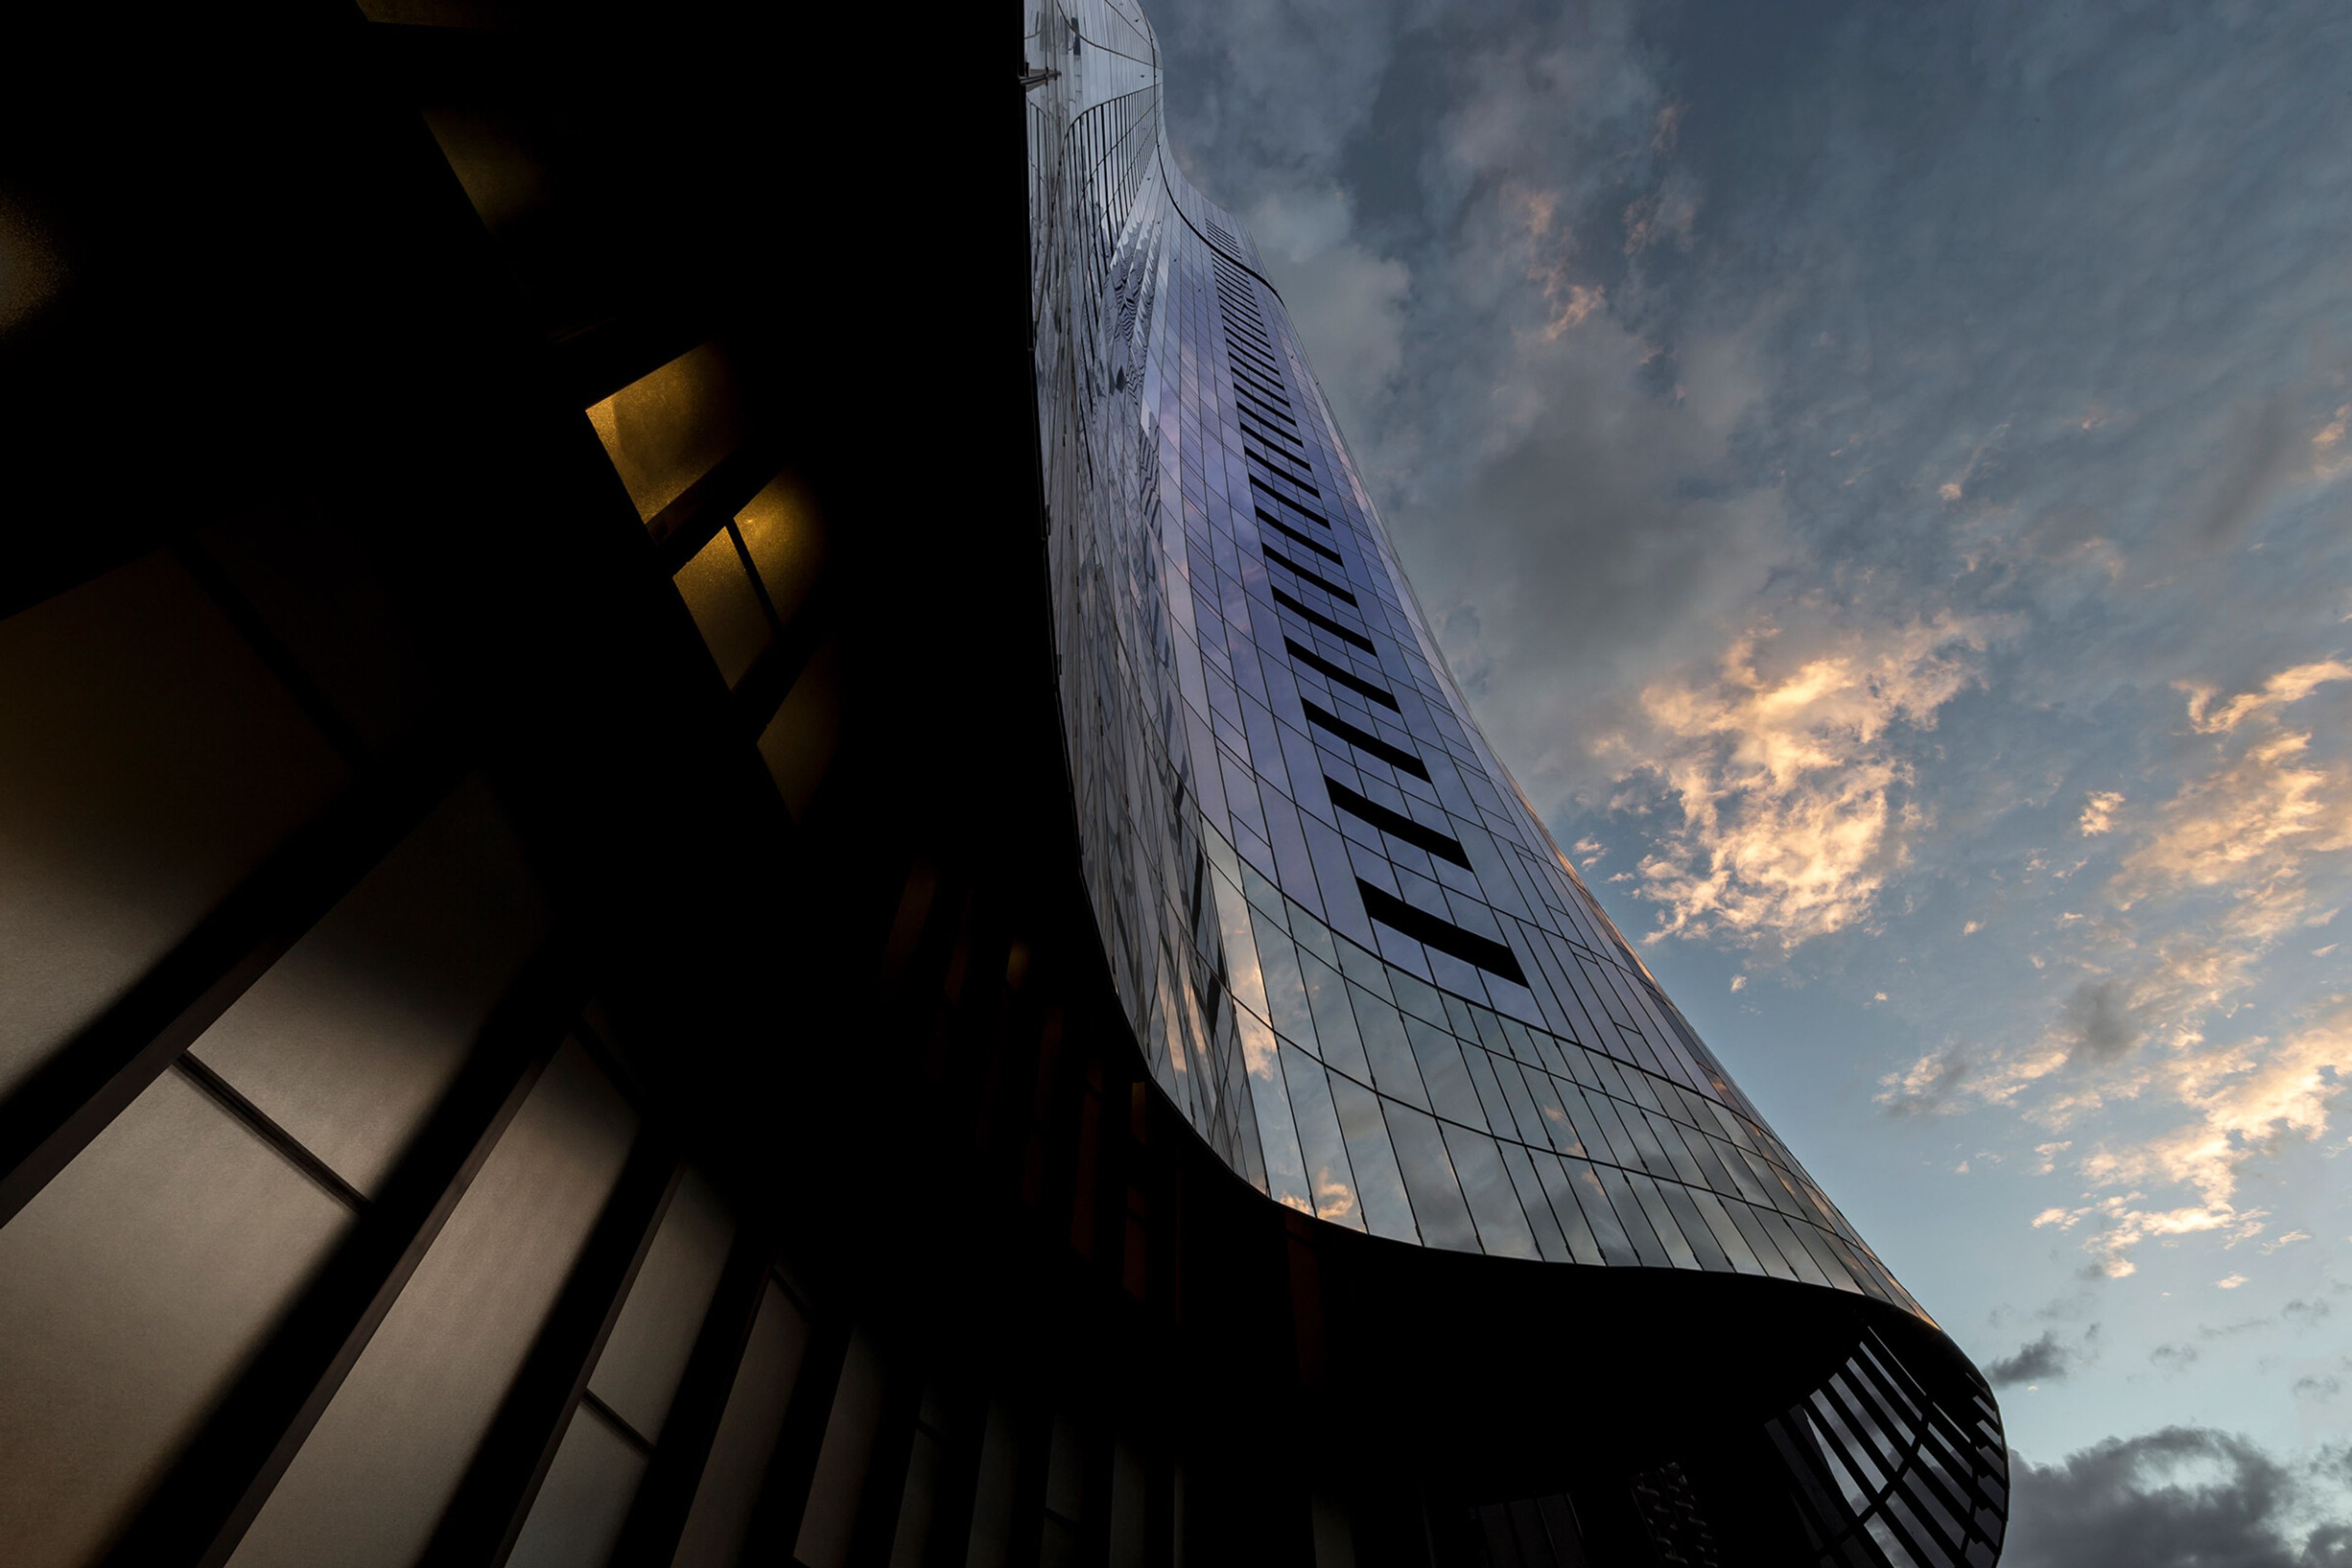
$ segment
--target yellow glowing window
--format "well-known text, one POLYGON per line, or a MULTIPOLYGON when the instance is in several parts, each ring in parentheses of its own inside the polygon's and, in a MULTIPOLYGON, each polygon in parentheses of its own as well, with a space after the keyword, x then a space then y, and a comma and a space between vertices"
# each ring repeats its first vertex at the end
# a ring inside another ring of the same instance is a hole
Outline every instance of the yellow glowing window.
POLYGON ((832 762, 839 741, 842 721, 838 647, 829 643, 815 654, 758 741, 758 748, 794 819, 804 817, 832 762))
POLYGON ((587 412, 642 519, 648 522, 732 451, 741 437, 741 411, 735 379, 723 349, 709 342, 593 405, 587 412))
POLYGON ((771 642, 771 627, 731 535, 722 529, 677 574, 675 583, 730 689, 735 687, 771 642))
POLYGON ((759 491, 735 520, 751 560, 780 620, 788 626, 807 599, 823 566, 825 543, 821 523, 809 493, 789 476, 780 474, 759 491))

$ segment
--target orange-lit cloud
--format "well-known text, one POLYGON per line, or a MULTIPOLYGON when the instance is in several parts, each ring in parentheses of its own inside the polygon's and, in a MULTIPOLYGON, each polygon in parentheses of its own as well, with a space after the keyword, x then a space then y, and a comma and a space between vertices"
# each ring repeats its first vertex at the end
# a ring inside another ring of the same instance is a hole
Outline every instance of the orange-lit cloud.
POLYGON ((1763 627, 1736 640, 1713 679, 1652 687, 1641 702, 1655 738, 1641 777, 1655 785, 1682 818, 1642 864, 1642 896, 1662 906, 1660 923, 1647 938, 1710 936, 1789 947, 1866 919, 1890 873, 1904 863, 1925 814, 1905 796, 1913 774, 1899 741, 1904 735, 1934 729, 1937 710, 1978 679, 1980 654, 2004 628, 1992 621, 1948 616, 1805 641, 1763 627))
MULTIPOLYGON (((2091 795, 2079 821, 2084 834, 2133 833, 2105 888, 2108 912, 2063 920, 2082 979, 2042 1037, 2020 1048, 1970 1064, 1931 1054, 1882 1081, 1883 1104, 1954 1109, 1964 1100, 2011 1105, 2042 1126, 2090 1130, 2088 1117, 2120 1100, 2174 1115, 2156 1132, 2096 1141, 2072 1165, 2091 1189, 2080 1205, 2046 1208, 2033 1225, 2084 1229, 2084 1247, 2102 1273, 2123 1278, 2137 1268, 2130 1253, 2145 1240, 2211 1232, 2233 1246, 2261 1235, 2268 1211, 2242 1205, 2242 1172, 2293 1143, 2320 1141, 2352 1062, 2352 1002, 2280 1032, 2217 1042, 2210 1034, 2260 987, 2265 961, 2294 932, 2329 921, 2338 857, 2352 847, 2352 770, 2315 754, 2315 731, 2288 727, 2289 710, 2326 684, 2352 679, 2352 666, 2332 659, 2291 667, 2223 702, 2210 687, 2183 686, 2190 731, 2214 738, 2207 769, 2126 829, 2117 817, 2121 794, 2091 795), (2169 1206, 2147 1195, 2179 1194, 2169 1206)), ((2043 1144, 2045 1174, 2075 1140, 2043 1144)))

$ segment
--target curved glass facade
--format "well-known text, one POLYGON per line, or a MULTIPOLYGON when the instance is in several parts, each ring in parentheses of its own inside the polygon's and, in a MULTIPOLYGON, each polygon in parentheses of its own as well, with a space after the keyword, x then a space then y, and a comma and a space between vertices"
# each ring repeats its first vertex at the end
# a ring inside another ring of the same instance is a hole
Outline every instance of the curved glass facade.
POLYGON ((1762 1120, 1604 915, 1481 736, 1422 617, 1295 332, 1243 225, 1188 186, 1165 147, 1153 37, 1133 6, 1097 0, 1071 13, 1032 7, 1027 56, 1055 72, 1030 89, 1033 312, 1065 725, 1089 886, 1124 1004, 1160 1085, 1233 1167, 1275 1200, 1335 1223, 1432 1247, 1578 1264, 1738 1271, 1860 1292, 1925 1315, 1762 1120))

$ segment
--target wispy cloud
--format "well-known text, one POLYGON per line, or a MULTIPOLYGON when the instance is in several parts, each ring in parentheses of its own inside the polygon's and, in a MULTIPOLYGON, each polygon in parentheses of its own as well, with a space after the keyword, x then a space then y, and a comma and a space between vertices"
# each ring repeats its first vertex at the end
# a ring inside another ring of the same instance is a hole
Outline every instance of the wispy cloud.
POLYGON ((1640 700, 1648 729, 1619 806, 1672 813, 1642 864, 1641 897, 1661 907, 1648 942, 1680 935, 1784 949, 1867 919, 1888 878, 1904 864, 1927 814, 1908 794, 1916 774, 1904 742, 1935 728, 1939 709, 1977 679, 1983 650, 2008 629, 1995 620, 1946 616, 1819 638, 1760 627, 1735 640, 1711 679, 1651 687, 1640 700))
MULTIPOLYGON (((2222 703, 2207 686, 2185 685, 2187 724, 2207 748, 2199 771, 2134 827, 2104 885, 2107 913, 2084 922, 2070 956, 2086 973, 2063 998, 2044 1031, 2021 1047, 1972 1055, 1936 1054, 1883 1079, 1880 1099, 1892 1109, 1951 1108, 1974 1100, 2014 1105, 2044 1126, 2071 1127, 2121 1099, 2175 1119, 2153 1131, 2096 1138, 2074 1166, 2098 1196, 2063 1211, 2068 1226, 2088 1220, 2083 1246, 2104 1272, 2119 1278, 2137 1269, 2131 1253, 2146 1240, 2211 1232, 2233 1242, 2260 1235, 2268 1213, 2240 1202, 2241 1174, 2249 1163, 2323 1136, 2352 1054, 2352 1004, 2322 1007, 2280 1033, 2213 1039, 2210 1026, 2257 988, 2285 936, 2331 916, 2352 834, 2352 772, 2313 755, 2314 731, 2287 724, 2293 710, 2326 685, 2352 678, 2352 667, 2324 661, 2293 666, 2222 703), (2181 1194, 2184 1201, 2148 1203, 2146 1193, 2181 1194)), ((2083 817, 2084 832, 2116 827, 2108 797, 2094 794, 2083 817)))

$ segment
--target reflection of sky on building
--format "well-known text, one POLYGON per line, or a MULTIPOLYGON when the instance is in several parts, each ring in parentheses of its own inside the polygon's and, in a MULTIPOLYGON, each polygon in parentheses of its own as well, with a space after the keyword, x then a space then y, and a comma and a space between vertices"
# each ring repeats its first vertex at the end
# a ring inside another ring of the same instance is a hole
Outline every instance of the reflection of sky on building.
MULTIPOLYGON (((1030 45, 1059 72, 1031 93, 1032 158, 1045 235, 1033 249, 1064 709, 1092 894, 1123 999, 1161 1085, 1229 1163, 1276 1202, 1378 1235, 1491 1255, 1773 1275, 1915 1306, 1739 1092, 1601 911, 1481 737, 1432 639, 1245 227, 1189 188, 1161 149, 1154 45, 1137 19, 1094 5, 1030 45)), ((1844 688, 1875 676, 1829 661, 1748 700, 1777 711, 1864 700, 1844 688)), ((1781 915, 1834 921, 1838 891, 1818 884, 1781 915)), ((1811 763, 1786 749, 1742 764, 1792 778, 1811 763)), ((1684 706, 1695 736, 1725 729, 1727 710, 1684 706)), ((1967 630, 1923 631, 1923 660, 1967 630)), ((1903 706, 1877 682, 1866 700, 1903 706)))

